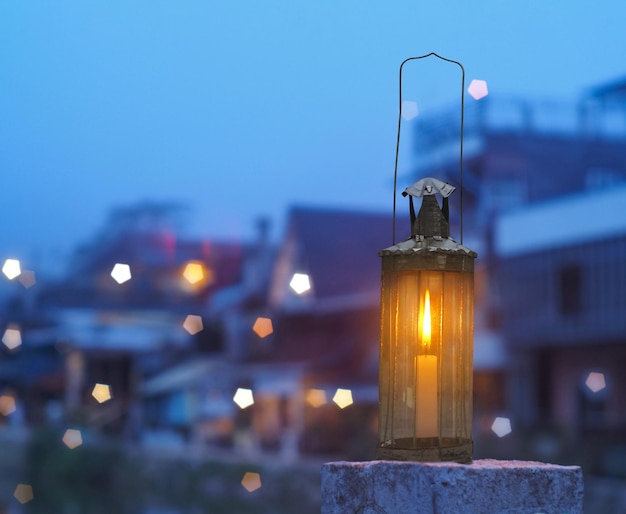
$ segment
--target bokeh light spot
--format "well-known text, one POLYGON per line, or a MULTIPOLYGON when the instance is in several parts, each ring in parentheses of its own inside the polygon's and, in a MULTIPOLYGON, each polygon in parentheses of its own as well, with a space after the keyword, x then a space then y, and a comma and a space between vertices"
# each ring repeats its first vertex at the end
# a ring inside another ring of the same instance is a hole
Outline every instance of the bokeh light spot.
POLYGON ((244 388, 238 388, 232 400, 242 409, 244 409, 254 404, 254 400, 252 390, 244 388))
POLYGON ((310 279, 308 274, 298 273, 294 273, 289 285, 294 292, 299 295, 303 294, 307 292, 311 289, 310 279))
POLYGON ((253 472, 246 472, 243 477, 241 483, 244 488, 250 493, 257 490, 262 487, 260 475, 261 474, 253 472))
POLYGON ((16 259, 6 259, 2 267, 2 272, 9 280, 13 280, 15 277, 19 277, 20 273, 22 273, 22 269, 20 265, 20 261, 16 259))
POLYGON ((112 397, 110 390, 110 386, 106 384, 96 383, 92 391, 92 395, 99 403, 103 403, 111 399, 112 397))
POLYGON ((36 280, 34 271, 30 270, 23 270, 19 277, 19 282, 26 288, 30 288, 36 284, 36 280))
POLYGON ((13 494, 16 499, 22 504, 28 503, 29 501, 33 500, 34 496, 32 486, 28 484, 24 484, 20 483, 17 486, 13 494))
POLYGON ((488 95, 488 90, 486 81, 482 80, 477 80, 475 79, 471 81, 467 91, 475 100, 479 100, 484 97, 488 95))
POLYGON ((7 416, 12 413, 16 410, 16 403, 14 397, 10 395, 5 394, 0 396, 0 412, 3 416, 7 416))
POLYGON ((81 432, 77 429, 67 429, 62 439, 63 443, 70 449, 73 449, 83 444, 81 432))
POLYGON ((253 326, 253 330, 260 338, 264 338, 268 336, 273 333, 273 327, 271 319, 262 317, 258 317, 255 322, 253 326))
POLYGON ((511 433, 512 431, 511 424, 509 418, 503 417, 496 417, 494 421, 491 426, 491 430, 499 437, 501 438, 511 433))
POLYGON ((188 315, 183 323, 183 328, 191 335, 195 335, 203 330, 203 324, 202 317, 198 315, 188 315))
POLYGON ((8 349, 12 350, 16 348, 22 344, 21 332, 18 326, 13 325, 9 325, 6 329, 2 338, 2 341, 8 349))
POLYGON ((418 107, 416 101, 403 101, 402 104, 401 111, 402 119, 409 120, 413 119, 419 115, 418 107))
POLYGON ((203 281, 207 278, 207 271, 205 266, 202 262, 196 261, 191 261, 186 264, 182 274, 185 279, 191 284, 193 285, 203 281))
POLYGON ((594 393, 596 393, 606 388, 606 382, 604 374, 600 372, 590 372, 585 380, 585 384, 588 389, 594 393))
POLYGON ((310 389, 306 395, 306 400, 312 407, 317 408, 327 403, 327 399, 325 391, 320 389, 310 389))
POLYGON ((333 398, 333 402, 338 405, 342 410, 353 403, 352 393, 350 389, 346 389, 338 388, 333 398))
POLYGON ((116 263, 111 271, 111 275, 114 280, 119 284, 126 282, 132 278, 129 264, 116 263))
POLYGON ((2 270, 3 274, 10 280, 12 280, 17 277, 21 274, 21 268, 20 261, 16 259, 6 259, 3 265, 2 270))

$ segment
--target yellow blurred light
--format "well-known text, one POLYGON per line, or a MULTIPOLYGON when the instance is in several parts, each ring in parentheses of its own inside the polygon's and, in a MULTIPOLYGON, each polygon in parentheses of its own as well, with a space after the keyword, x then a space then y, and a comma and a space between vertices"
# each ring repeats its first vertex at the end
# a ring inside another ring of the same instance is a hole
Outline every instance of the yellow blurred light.
POLYGON ((306 395, 306 400, 312 407, 317 408, 327 403, 327 399, 326 394, 324 390, 316 389, 310 389, 306 395))
POLYGON ((238 388, 233 398, 233 400, 242 410, 254 404, 253 392, 249 389, 243 388, 238 388))
POLYGON ((207 271, 205 266, 202 262, 196 261, 189 261, 186 265, 183 271, 183 276, 189 283, 193 285, 203 281, 207 278, 207 271))
POLYGON ((111 272, 111 277, 119 284, 126 282, 132 278, 129 264, 116 263, 113 268, 111 272))
POLYGON ((258 317, 255 322, 253 326, 253 330, 260 338, 264 338, 268 336, 273 333, 273 327, 271 319, 262 317, 258 317))
POLYGON ((353 403, 352 393, 350 389, 346 389, 338 388, 333 398, 333 402, 338 405, 342 410, 353 403))
POLYGON ((19 277, 19 281, 25 288, 29 288, 35 285, 36 284, 36 280, 34 271, 29 270, 25 270, 23 271, 22 271, 19 277))
POLYGON ((606 382, 604 374, 599 372, 590 372, 586 379, 585 384, 588 389, 594 393, 596 393, 606 388, 606 382))
POLYGON ((20 483, 17 486, 13 494, 16 499, 22 504, 28 503, 29 501, 33 500, 34 496, 32 486, 28 484, 24 484, 20 483))
POLYGON ((20 261, 16 259, 6 259, 3 265, 2 270, 3 274, 10 280, 12 280, 17 277, 21 274, 21 268, 20 261))
POLYGON ((484 97, 488 95, 488 89, 486 81, 482 80, 478 80, 474 79, 476 80, 472 80, 467 90, 470 95, 476 100, 479 100, 484 97))
POLYGON ((77 429, 67 429, 62 439, 63 443, 70 449, 73 449, 83 444, 81 432, 77 429))
POLYGON ((112 397, 110 390, 110 386, 106 384, 96 383, 92 391, 92 395, 99 403, 103 403, 111 399, 112 397))
POLYGON ((7 416, 12 413, 16 410, 16 405, 14 397, 10 395, 0 395, 0 414, 7 416))
POLYGON ((310 278, 308 274, 298 273, 294 273, 290 282, 289 285, 294 292, 299 295, 303 294, 309 291, 311 288, 310 278))
POLYGON ((251 472, 246 472, 243 477, 241 483, 244 488, 250 493, 262 487, 260 475, 259 473, 251 472))
POLYGON ((2 338, 2 341, 8 349, 12 350, 16 348, 22 344, 21 332, 19 328, 15 325, 8 325, 10 326, 6 329, 2 338))
POLYGON ((198 333, 203 330, 203 322, 201 316, 197 315, 188 315, 183 323, 183 327, 189 334, 194 335, 198 333))

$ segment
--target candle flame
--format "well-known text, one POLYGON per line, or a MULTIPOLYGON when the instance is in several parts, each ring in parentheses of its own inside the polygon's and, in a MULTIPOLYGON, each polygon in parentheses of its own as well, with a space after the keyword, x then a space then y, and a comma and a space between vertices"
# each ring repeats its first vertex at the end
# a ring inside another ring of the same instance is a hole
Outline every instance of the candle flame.
POLYGON ((430 299, 430 295, 429 290, 426 290, 425 294, 423 315, 422 324, 422 343, 425 347, 429 347, 431 343, 431 322, 430 299))

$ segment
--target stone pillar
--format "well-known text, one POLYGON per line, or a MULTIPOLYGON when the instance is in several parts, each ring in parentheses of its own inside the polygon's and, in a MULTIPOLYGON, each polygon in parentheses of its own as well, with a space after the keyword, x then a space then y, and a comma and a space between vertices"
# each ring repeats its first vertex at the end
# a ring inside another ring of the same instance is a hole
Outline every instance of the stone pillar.
POLYGON ((575 466, 564 466, 524 461, 477 460, 470 464, 462 464, 445 462, 429 463, 390 461, 350 462, 336 462, 324 464, 321 471, 322 485, 322 514, 536 514, 583 514, 583 479, 581 467, 575 466))

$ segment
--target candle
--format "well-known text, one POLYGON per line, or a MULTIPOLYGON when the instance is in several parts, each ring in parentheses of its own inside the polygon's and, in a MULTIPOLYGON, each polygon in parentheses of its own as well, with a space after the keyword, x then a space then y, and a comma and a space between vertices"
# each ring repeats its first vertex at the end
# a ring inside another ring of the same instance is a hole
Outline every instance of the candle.
MULTIPOLYGON (((436 355, 428 354, 417 355, 416 414, 416 437, 438 437, 439 416, 438 409, 438 359, 436 355)), ((425 294, 420 343, 422 348, 426 351, 431 351, 431 326, 430 303, 430 294, 428 289, 425 294)))
POLYGON ((416 437, 438 437, 438 400, 437 396, 438 382, 438 360, 436 355, 419 355, 417 359, 417 394, 416 403, 417 407, 416 418, 416 437))

